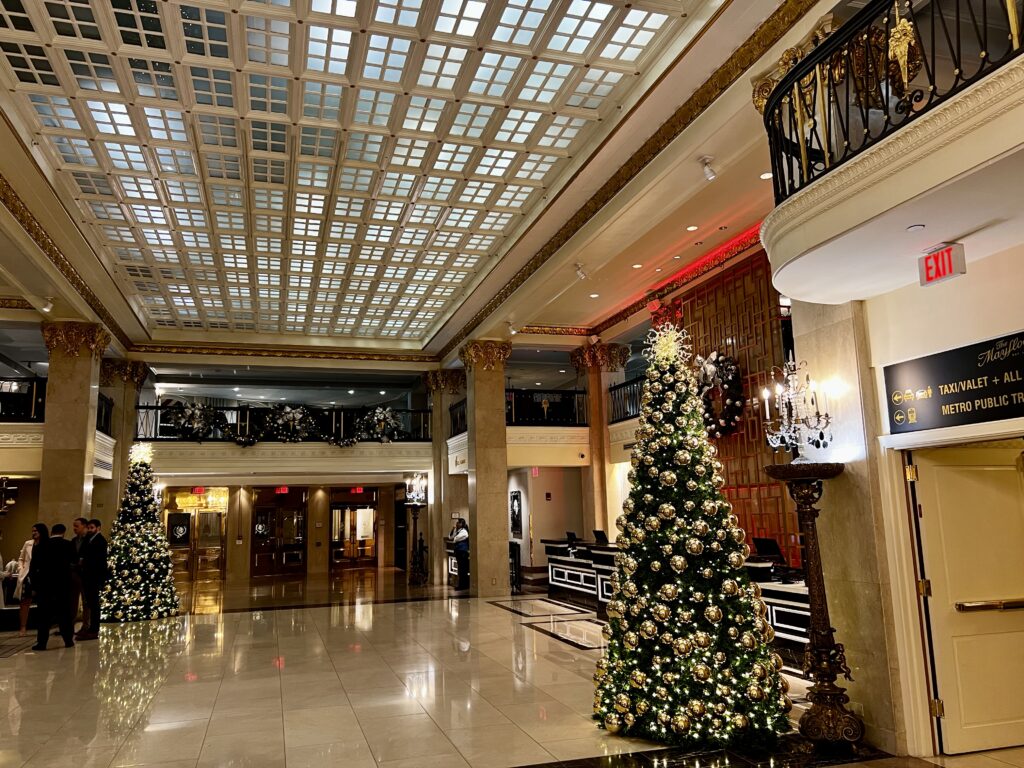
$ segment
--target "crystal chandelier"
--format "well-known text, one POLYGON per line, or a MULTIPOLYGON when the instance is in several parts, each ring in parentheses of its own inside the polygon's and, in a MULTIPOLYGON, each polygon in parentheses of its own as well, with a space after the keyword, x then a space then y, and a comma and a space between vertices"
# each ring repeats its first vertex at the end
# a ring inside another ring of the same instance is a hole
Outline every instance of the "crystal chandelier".
MULTIPOLYGON (((795 451, 805 446, 821 449, 825 448, 833 441, 830 429, 831 417, 828 411, 826 394, 820 390, 807 372, 807 361, 796 362, 791 355, 782 368, 773 367, 771 374, 774 384, 774 395, 768 387, 762 390, 765 435, 768 443, 775 450, 795 451)), ((755 401, 754 408, 761 405, 755 401)))

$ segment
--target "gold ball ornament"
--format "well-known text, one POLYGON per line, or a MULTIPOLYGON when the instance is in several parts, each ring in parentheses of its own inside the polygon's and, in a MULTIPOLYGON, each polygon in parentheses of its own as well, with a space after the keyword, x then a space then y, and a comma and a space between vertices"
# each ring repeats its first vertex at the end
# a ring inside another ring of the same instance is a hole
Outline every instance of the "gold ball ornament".
POLYGON ((635 707, 637 714, 641 715, 645 715, 650 709, 650 703, 646 700, 641 700, 637 702, 636 707, 635 707))
POLYGON ((620 515, 616 517, 615 524, 616 528, 620 531, 625 531, 628 523, 628 518, 624 515, 620 515))
POLYGON ((700 570, 700 575, 705 579, 709 580, 714 577, 715 573, 709 566, 700 570))
POLYGON ((760 680, 766 679, 768 675, 768 671, 764 665, 759 662, 755 662, 751 671, 755 679, 760 680))
POLYGON ((713 605, 707 607, 704 612, 704 616, 710 623, 717 624, 722 620, 723 614, 721 610, 718 606, 713 605))
POLYGON ((683 623, 688 623, 692 621, 695 613, 691 610, 685 610, 680 614, 680 618, 683 623))
POLYGON ((622 723, 620 717, 613 713, 609 713, 604 718, 604 727, 612 734, 618 733, 622 727, 622 723))
POLYGON ((647 468, 647 473, 650 478, 658 477, 659 471, 657 467, 652 466, 647 468))
POLYGON ((745 531, 741 528, 735 527, 731 529, 731 535, 733 539, 736 543, 741 543, 745 541, 745 531))
POLYGON ((692 500, 688 500, 684 502, 684 507, 687 511, 692 512, 696 508, 696 504, 692 500))
POLYGON ((685 547, 687 552, 693 555, 700 555, 704 549, 704 545, 699 539, 693 538, 689 538, 686 542, 685 547))
POLYGON ((647 620, 642 622, 639 629, 641 636, 647 639, 651 639, 657 635, 657 628, 653 621, 647 620))
POLYGON ((650 414, 650 420, 653 422, 658 423, 662 422, 663 418, 663 414, 659 411, 655 411, 650 414))
POLYGON ((638 543, 642 543, 645 539, 646 535, 644 530, 637 528, 633 534, 633 540, 638 543))
POLYGON ((648 679, 646 674, 639 670, 634 670, 630 675, 629 681, 631 686, 638 688, 644 687, 647 683, 648 679))
POLYGON ((667 688, 663 686, 657 686, 654 691, 653 695, 657 698, 661 700, 667 700, 669 693, 667 688))
POLYGON ((747 649, 753 649, 756 645, 756 639, 752 633, 748 632, 743 632, 740 639, 740 642, 743 647, 747 649))
POLYGON ((620 550, 628 549, 631 545, 631 539, 627 536, 621 536, 617 539, 616 544, 620 550))
POLYGON ((696 591, 691 594, 691 600, 695 602, 703 602, 705 598, 704 592, 696 591))
POLYGON ((659 518, 654 516, 646 517, 645 523, 645 527, 650 531, 655 531, 659 530, 661 526, 661 522, 659 518))
POLYGON ((732 719, 732 723, 733 727, 739 730, 746 729, 749 725, 749 719, 745 715, 741 714, 735 714, 732 719))
POLYGON ((703 477, 706 473, 706 469, 703 464, 697 464, 694 468, 695 474, 699 477, 703 477))
POLYGON ((712 639, 708 633, 702 631, 696 633, 694 636, 694 641, 697 646, 701 648, 708 648, 712 643, 712 639))
POLYGON ((656 716, 656 718, 659 724, 664 726, 669 724, 671 718, 669 714, 664 710, 659 710, 656 716))
POLYGON ((610 640, 612 635, 612 628, 610 624, 607 624, 602 627, 601 633, 605 640, 610 640))
POLYGON ((688 703, 687 708, 692 716, 701 716, 705 714, 706 710, 706 706, 702 701, 694 699, 688 703))
POLYGON ((674 460, 676 464, 683 466, 688 465, 692 458, 692 456, 689 451, 681 450, 674 453, 674 460))
POLYGON ((746 693, 747 697, 753 701, 757 702, 762 701, 765 697, 764 689, 758 683, 753 683, 747 688, 746 693))
POLYGON ((639 646, 639 636, 634 632, 627 632, 623 637, 623 643, 627 649, 634 650, 639 646))
POLYGON ((693 523, 692 528, 693 533, 699 536, 705 536, 710 532, 710 528, 706 522, 702 520, 698 520, 693 523))
POLYGON ((734 640, 739 637, 739 632, 738 628, 734 627, 728 627, 727 634, 729 638, 734 640))
POLYGON ((712 541, 709 546, 710 550, 717 553, 721 551, 721 544, 717 541, 712 541))
POLYGON ((721 489, 725 484, 725 479, 722 475, 715 474, 712 478, 712 482, 713 486, 717 489, 721 489))
POLYGON ((681 734, 688 732, 691 726, 690 718, 685 714, 679 713, 671 718, 671 726, 674 732, 681 734))
POLYGON ((627 498, 622 504, 622 508, 626 513, 631 512, 635 509, 635 504, 632 498, 627 498))
MULTIPOLYGON (((671 632, 665 631, 660 635, 660 641, 669 647, 675 638, 671 632)), ((660 656, 654 656, 654 664, 659 667, 665 660, 660 656)))
POLYGON ((624 583, 622 589, 623 593, 627 596, 632 598, 638 596, 638 587, 633 581, 629 580, 624 583))
POLYGON ((678 638, 673 643, 673 650, 676 655, 683 656, 689 655, 693 649, 693 642, 688 638, 678 638))
POLYGON ((687 563, 684 557, 680 555, 674 555, 669 562, 671 568, 678 573, 682 573, 686 569, 687 563))
POLYGON ((779 676, 780 689, 783 693, 787 693, 790 689, 790 684, 788 680, 785 676, 779 676))
POLYGON ((660 572, 662 565, 660 561, 655 560, 650 563, 650 569, 655 572, 660 572))
POLYGON ((691 491, 695 491, 699 485, 692 479, 687 481, 686 485, 687 489, 691 491))
POLYGON ((679 589, 677 585, 672 583, 662 585, 658 592, 660 598, 667 601, 673 601, 678 597, 679 589))
POLYGON ((665 470, 659 474, 659 482, 666 487, 672 487, 676 485, 678 479, 675 472, 669 470, 665 470))
POLYGON ((733 552, 729 554, 727 559, 730 566, 737 569, 742 567, 745 561, 743 555, 737 552, 733 552))
POLYGON ((663 503, 659 505, 658 510, 658 515, 665 519, 670 519, 675 516, 676 510, 672 504, 668 503, 663 503))
POLYGON ((635 722, 635 716, 631 713, 625 713, 623 716, 623 721, 624 725, 627 729, 633 726, 635 722))
POLYGON ((671 615, 671 609, 666 605, 658 603, 650 610, 656 619, 663 622, 668 620, 671 615))
POLYGON ((727 579, 723 581, 721 588, 722 594, 729 596, 733 596, 739 593, 739 588, 738 582, 732 579, 727 579))
POLYGON ((650 466, 654 464, 654 456, 649 454, 645 454, 642 458, 643 463, 647 466, 650 466))
POLYGON ((651 504, 654 500, 653 495, 649 493, 645 493, 642 497, 643 504, 651 504))
POLYGON ((624 601, 616 599, 608 602, 606 609, 607 617, 614 618, 622 616, 626 612, 627 607, 624 601))
POLYGON ((698 663, 693 668, 693 675, 695 679, 702 682, 710 679, 712 672, 709 666, 703 663, 698 663))
POLYGON ((615 710, 621 713, 629 710, 631 703, 629 696, 623 693, 620 693, 615 696, 614 705, 615 710))
POLYGON ((724 714, 727 710, 726 704, 720 702, 715 705, 714 710, 718 715, 724 714))
POLYGON ((779 706, 783 713, 788 713, 792 710, 793 704, 792 700, 786 695, 779 696, 779 706))
POLYGON ((725 529, 718 529, 715 533, 715 537, 718 541, 723 542, 727 539, 728 535, 725 529))

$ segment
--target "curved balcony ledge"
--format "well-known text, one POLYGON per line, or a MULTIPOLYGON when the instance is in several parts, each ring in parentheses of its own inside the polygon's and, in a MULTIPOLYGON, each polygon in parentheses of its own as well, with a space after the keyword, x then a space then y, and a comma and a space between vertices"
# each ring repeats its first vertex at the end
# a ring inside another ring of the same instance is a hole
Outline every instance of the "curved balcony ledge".
POLYGON ((766 217, 760 235, 771 261, 776 289, 794 299, 820 303, 838 303, 871 297, 917 281, 916 257, 930 245, 953 240, 968 242, 973 237, 984 240, 984 256, 1019 242, 1019 204, 1021 183, 1017 174, 1024 144, 1024 57, 1018 57, 959 94, 919 117, 785 200, 766 217), (987 173, 986 181, 1016 185, 1016 194, 1007 200, 1007 189, 992 188, 991 200, 977 199, 980 176, 987 173), (926 214, 937 224, 922 235, 910 238, 905 228, 926 214))

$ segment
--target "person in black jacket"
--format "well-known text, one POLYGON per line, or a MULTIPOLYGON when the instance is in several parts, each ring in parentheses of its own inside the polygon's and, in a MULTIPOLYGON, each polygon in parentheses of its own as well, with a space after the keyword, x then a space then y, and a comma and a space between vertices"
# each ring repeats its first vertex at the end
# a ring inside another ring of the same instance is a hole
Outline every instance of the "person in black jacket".
POLYGON ((82 572, 83 594, 88 606, 89 622, 88 626, 83 625, 75 639, 81 640, 98 639, 100 629, 101 595, 108 577, 108 544, 100 530, 102 523, 97 518, 88 521, 88 532, 86 541, 82 549, 82 572))
POLYGON ((72 568, 75 558, 74 546, 63 537, 67 527, 61 524, 56 524, 48 538, 45 524, 37 523, 35 527, 40 533, 40 538, 34 548, 29 574, 30 581, 37 597, 38 611, 37 643, 32 650, 46 651, 50 627, 57 622, 66 647, 73 647, 73 617, 70 603, 72 568))

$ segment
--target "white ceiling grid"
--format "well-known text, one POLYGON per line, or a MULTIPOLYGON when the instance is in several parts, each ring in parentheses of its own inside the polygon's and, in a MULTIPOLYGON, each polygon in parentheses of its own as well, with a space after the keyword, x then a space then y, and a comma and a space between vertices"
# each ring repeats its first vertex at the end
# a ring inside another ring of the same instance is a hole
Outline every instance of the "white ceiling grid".
POLYGON ((14 97, 83 214, 86 230, 151 328, 421 341, 490 257, 501 254, 507 236, 625 95, 639 71, 684 25, 687 0, 640 0, 631 3, 578 0, 241 0, 222 2, 167 0, 0 0, 0 54, 14 97))

